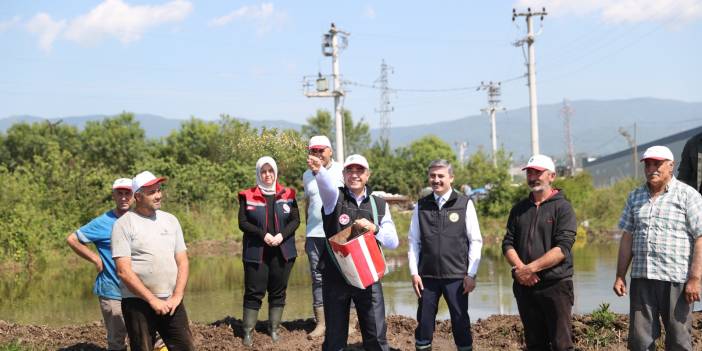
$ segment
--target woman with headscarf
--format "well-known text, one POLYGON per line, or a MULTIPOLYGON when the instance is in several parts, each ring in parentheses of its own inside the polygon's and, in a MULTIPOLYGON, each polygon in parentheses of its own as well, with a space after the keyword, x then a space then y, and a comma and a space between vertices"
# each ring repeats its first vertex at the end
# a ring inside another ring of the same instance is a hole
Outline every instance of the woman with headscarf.
POLYGON ((278 342, 279 336, 277 330, 281 320, 285 303, 287 283, 297 254, 294 239, 295 231, 300 223, 299 213, 294 189, 283 187, 278 181, 277 165, 273 158, 266 156, 260 158, 256 164, 256 186, 239 192, 239 227, 243 233, 243 252, 245 289, 243 301, 243 344, 250 347, 253 343, 253 332, 264 295, 268 292, 269 332, 274 342, 278 342))

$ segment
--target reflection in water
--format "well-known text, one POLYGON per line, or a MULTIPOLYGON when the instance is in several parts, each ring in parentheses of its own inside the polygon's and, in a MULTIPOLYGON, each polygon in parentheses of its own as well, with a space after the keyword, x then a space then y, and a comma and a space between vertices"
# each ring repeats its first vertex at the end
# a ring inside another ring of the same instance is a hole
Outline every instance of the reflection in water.
MULTIPOLYGON (((34 271, 0 276, 0 319, 24 323, 57 325, 78 324, 101 319, 97 300, 91 292, 95 269, 87 264, 68 269, 61 265, 49 264, 34 271)), ((242 310, 243 286, 243 265, 239 257, 193 257, 190 261, 191 267, 185 302, 191 319, 200 322, 211 322, 229 315, 240 318, 242 310)), ((589 313, 603 302, 608 302, 613 311, 624 313, 628 311, 628 298, 616 298, 611 289, 616 265, 617 243, 603 245, 586 245, 574 251, 576 272, 575 279, 576 299, 574 313, 589 313)), ((495 314, 518 314, 517 308, 512 293, 512 280, 509 267, 502 257, 491 254, 484 254, 477 280, 477 289, 470 295, 469 309, 473 320, 495 314)), ((389 260, 390 273, 383 280, 387 314, 397 314, 416 317, 416 298, 410 283, 409 270, 403 259, 389 260)), ((297 259, 290 278, 284 319, 312 318, 311 287, 306 256, 297 259)), ((437 318, 449 319, 447 307, 442 299, 437 318)), ((267 301, 259 316, 267 320, 267 301)))

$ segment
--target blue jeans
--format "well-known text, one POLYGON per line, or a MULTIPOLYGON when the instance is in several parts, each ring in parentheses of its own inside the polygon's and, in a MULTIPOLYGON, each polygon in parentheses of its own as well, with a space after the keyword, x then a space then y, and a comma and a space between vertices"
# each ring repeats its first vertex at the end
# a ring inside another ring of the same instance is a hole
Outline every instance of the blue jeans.
POLYGON ((320 257, 326 249, 326 243, 327 239, 323 237, 306 237, 305 250, 308 256, 311 276, 312 286, 313 307, 323 307, 323 301, 322 284, 323 286, 322 274, 320 264, 320 257))

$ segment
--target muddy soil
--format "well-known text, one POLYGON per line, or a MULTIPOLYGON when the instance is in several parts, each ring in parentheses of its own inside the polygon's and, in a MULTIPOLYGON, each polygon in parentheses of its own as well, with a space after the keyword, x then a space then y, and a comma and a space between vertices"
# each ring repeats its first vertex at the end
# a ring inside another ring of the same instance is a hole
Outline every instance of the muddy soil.
MULTIPOLYGON (((78 326, 50 327, 35 325, 21 325, 0 321, 0 345, 12 344, 29 349, 52 350, 105 350, 104 330, 100 321, 78 326)), ((472 326, 475 350, 521 350, 522 325, 517 316, 493 316, 486 319, 476 321, 472 326)), ((574 317, 573 326, 577 350, 626 350, 627 317, 619 314, 610 328, 606 330, 598 329, 589 315, 574 317)), ((283 322, 281 329, 281 342, 273 344, 266 332, 266 321, 258 322, 253 347, 248 350, 283 350, 287 351, 300 350, 308 351, 321 349, 322 339, 308 340, 305 335, 315 327, 312 319, 283 322)), ((230 317, 208 324, 195 323, 191 326, 197 350, 247 350, 241 343, 241 320, 230 317)), ((392 350, 414 350, 414 329, 417 323, 413 319, 401 316, 388 316, 388 340, 392 350)), ((438 321, 434 338, 434 350, 454 350, 450 321, 438 321)), ((702 350, 702 312, 696 312, 693 316, 693 349, 702 350)), ((363 350, 359 331, 349 337, 349 350, 363 350)))

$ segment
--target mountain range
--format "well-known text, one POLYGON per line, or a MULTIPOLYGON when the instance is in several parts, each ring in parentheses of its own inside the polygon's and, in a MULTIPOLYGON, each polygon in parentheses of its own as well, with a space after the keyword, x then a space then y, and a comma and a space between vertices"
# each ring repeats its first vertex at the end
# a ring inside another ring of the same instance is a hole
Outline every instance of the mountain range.
MULTIPOLYGON (((626 149, 628 145, 620 130, 625 131, 636 138, 638 144, 644 143, 702 125, 702 103, 650 98, 637 98, 618 100, 576 100, 568 102, 573 111, 570 128, 575 151, 578 155, 600 156, 626 149)), ((391 127, 390 132, 391 147, 404 146, 425 135, 432 134, 438 136, 453 146, 462 142, 467 142, 466 154, 470 154, 479 148, 490 151, 490 123, 487 115, 470 115, 459 119, 420 125, 391 127)), ((513 153, 516 158, 523 159, 531 153, 530 122, 529 107, 524 107, 497 113, 496 124, 498 145, 513 153)), ((540 152, 558 157, 565 155, 566 151, 564 120, 562 112, 563 103, 538 105, 540 152)), ((179 128, 183 120, 168 118, 151 114, 135 114, 136 119, 144 129, 148 138, 160 138, 179 128)), ((281 120, 245 120, 257 129, 263 127, 300 130, 303 125, 281 120)), ((86 116, 47 118, 51 121, 61 120, 67 124, 82 128, 87 121, 103 119, 109 115, 96 114, 86 116)), ((15 123, 22 122, 31 123, 47 119, 41 117, 24 115, 7 117, 0 120, 0 131, 4 131, 15 123)), ((374 141, 380 133, 379 129, 371 129, 371 136, 374 141)), ((396 125, 401 116, 389 115, 396 125)), ((426 116, 430 119, 437 116, 426 116)))

